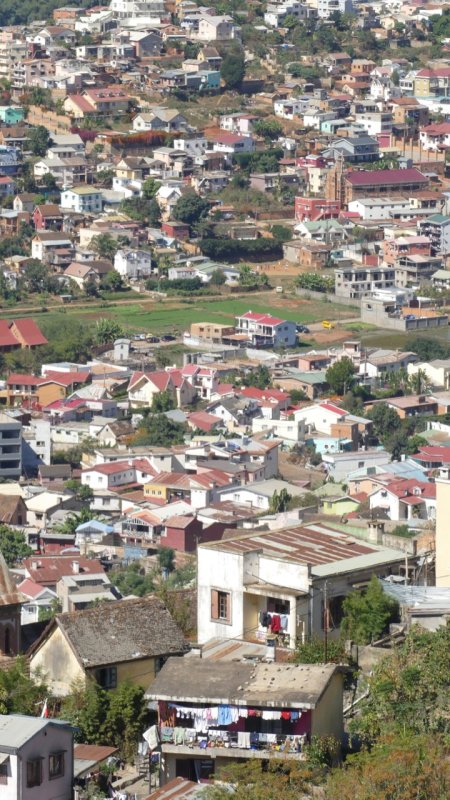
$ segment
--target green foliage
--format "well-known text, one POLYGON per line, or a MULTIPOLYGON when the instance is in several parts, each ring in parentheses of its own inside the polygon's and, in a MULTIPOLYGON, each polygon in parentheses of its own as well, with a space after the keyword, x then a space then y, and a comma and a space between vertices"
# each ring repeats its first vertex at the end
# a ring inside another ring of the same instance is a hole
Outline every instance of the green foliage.
POLYGON ((90 744, 117 746, 124 758, 131 758, 145 729, 147 714, 144 698, 144 688, 124 680, 115 691, 106 691, 93 682, 73 685, 71 694, 62 701, 61 716, 76 726, 76 740, 90 744))
POLYGON ((237 166, 248 173, 259 172, 279 172, 279 162, 284 155, 283 147, 274 147, 270 149, 266 148, 262 151, 258 151, 251 153, 244 153, 234 155, 233 159, 237 166))
POLYGON ((101 281, 101 289, 106 291, 119 292, 124 290, 124 284, 122 276, 114 269, 104 275, 101 281))
POLYGON ((189 225, 194 225, 207 216, 210 209, 209 202, 195 193, 190 191, 180 197, 174 207, 172 215, 174 219, 189 225))
POLYGON ((239 89, 245 76, 245 64, 243 55, 240 53, 230 53, 225 55, 222 61, 220 70, 222 79, 227 89, 239 89))
POLYGON ((226 281, 226 277, 222 269, 216 268, 211 274, 209 284, 212 286, 222 286, 226 281))
MULTIPOLYGON (((311 639, 298 643, 295 652, 293 659, 296 663, 314 664, 325 663, 325 643, 323 638, 313 637, 311 639)), ((328 639, 327 646, 327 663, 348 664, 348 657, 345 651, 345 645, 343 641, 339 639, 328 639)))
POLYGON ((325 795, 326 800, 405 800, 445 800, 450 794, 449 747, 442 739, 429 736, 407 735, 403 734, 398 737, 385 737, 372 748, 361 753, 348 758, 344 767, 333 771, 327 784, 325 795))
POLYGON ((373 576, 365 591, 354 590, 343 600, 343 607, 344 615, 341 626, 343 635, 359 644, 368 644, 372 641, 377 639, 388 630, 389 623, 397 619, 399 607, 395 600, 385 594, 377 577, 373 576))
POLYGON ((153 414, 144 418, 133 440, 133 444, 138 445, 169 446, 172 444, 184 444, 185 429, 184 425, 173 421, 163 414, 153 414))
POLYGON ((90 511, 89 506, 84 506, 78 513, 70 512, 61 524, 55 526, 60 533, 67 534, 74 534, 78 526, 90 521, 98 518, 95 513, 90 511))
POLYGON ((160 208, 156 200, 152 197, 147 197, 137 197, 127 198, 122 201, 119 209, 131 219, 143 222, 151 226, 155 226, 159 225, 161 218, 161 213, 160 208))
POLYGON ((61 613, 62 607, 58 599, 54 598, 51 602, 50 607, 46 608, 40 607, 38 613, 38 622, 51 621, 57 614, 61 613))
POLYGON ((398 524, 390 533, 395 536, 399 536, 405 538, 410 538, 415 535, 415 531, 411 530, 407 524, 398 524))
POLYGON ((32 681, 29 676, 29 670, 25 658, 19 656, 8 669, 0 669, 0 715, 15 713, 36 716, 39 710, 39 704, 43 703, 48 693, 48 689, 40 675, 35 675, 32 681))
POLYGON ((74 479, 70 479, 65 482, 65 487, 69 490, 74 492, 76 498, 84 502, 89 502, 93 499, 94 495, 93 490, 89 486, 81 484, 80 480, 74 479))
POLYGON ((281 136, 283 132, 283 128, 280 122, 276 120, 272 119, 261 119, 256 121, 254 125, 254 131, 257 135, 262 137, 270 141, 276 139, 281 136))
POLYGON ((150 177, 143 182, 142 187, 142 194, 145 199, 149 200, 153 199, 156 195, 162 183, 150 177))
POLYGON ((196 277, 188 279, 177 279, 171 280, 164 278, 150 278, 146 280, 145 285, 146 289, 152 291, 163 291, 172 294, 184 294, 191 295, 194 293, 198 293, 203 289, 204 285, 200 277, 196 277))
POLYGON ((293 232, 291 228, 280 224, 275 224, 271 226, 270 231, 275 239, 279 242, 284 243, 291 240, 293 236, 293 232))
POLYGON ((416 353, 420 361, 430 361, 436 359, 445 359, 450 357, 450 345, 436 339, 424 337, 412 338, 409 345, 412 352, 416 353))
POLYGON ((239 268, 239 284, 244 288, 251 290, 255 290, 261 288, 265 288, 269 286, 269 282, 266 273, 258 273, 253 270, 247 265, 241 265, 239 268))
POLYGON ((50 274, 49 269, 40 261, 36 259, 32 259, 26 266, 24 272, 24 280, 27 290, 31 293, 52 293, 57 294, 60 290, 60 286, 59 282, 54 276, 50 274))
POLYGON ((355 368, 351 360, 347 357, 344 357, 338 361, 327 369, 325 378, 331 389, 334 393, 341 395, 345 394, 346 390, 350 388, 355 380, 355 368))
POLYGON ((5 525, 0 525, 0 549, 8 567, 12 567, 26 558, 33 554, 33 550, 27 544, 23 533, 5 525))
POLYGON ((33 155, 41 157, 45 155, 50 144, 51 140, 50 134, 46 127, 41 125, 30 128, 27 139, 27 145, 33 154, 33 155))
POLYGON ((242 385, 248 387, 254 387, 260 389, 265 389, 270 388, 272 384, 270 370, 264 365, 260 365, 255 369, 251 370, 247 375, 245 375, 242 381, 242 385))
POLYGON ((295 405, 299 403, 308 399, 307 394, 302 390, 292 389, 294 390, 289 390, 289 394, 290 398, 292 404, 295 405))
POLYGON ((124 336, 124 331, 120 323, 112 319, 101 317, 96 322, 94 335, 96 343, 100 345, 112 343, 117 339, 124 336))
POLYGON ((158 548, 157 557, 159 566, 161 570, 166 570, 169 572, 173 572, 175 568, 175 552, 172 548, 163 546, 158 548))
POLYGON ((139 561, 135 561, 125 567, 115 570, 111 574, 111 581, 119 590, 123 596, 134 595, 142 597, 155 591, 155 587, 154 581, 151 575, 145 573, 145 569, 139 561))
POLYGON ((170 410, 175 407, 175 403, 174 398, 172 393, 166 390, 154 395, 152 401, 151 409, 151 413, 162 413, 170 410))
POLYGON ((252 260, 262 260, 277 259, 282 257, 282 247, 280 243, 273 239, 269 238, 261 238, 253 240, 235 240, 223 238, 202 238, 199 243, 202 253, 214 260, 221 261, 225 263, 234 263, 245 259, 252 260))
POLYGON ((401 427, 401 421, 395 410, 390 408, 384 403, 376 403, 368 413, 368 417, 372 420, 374 434, 383 441, 384 437, 388 437, 395 432, 401 427))
POLYGON ((102 233, 92 238, 90 245, 91 249, 101 258, 113 261, 114 257, 119 247, 117 240, 108 233, 102 233))
POLYGON ((292 497, 289 493, 286 488, 282 488, 279 493, 276 489, 271 497, 269 509, 271 513, 275 514, 284 512, 288 510, 290 501, 291 501, 292 497))
POLYGON ((450 623, 433 632, 424 630, 417 626, 412 626, 406 637, 404 644, 399 645, 374 667, 368 686, 370 693, 361 706, 361 711, 352 724, 352 729, 370 743, 382 736, 390 733, 421 734, 450 734, 450 722, 449 656, 450 652, 450 623))
POLYGON ((301 273, 295 280, 295 284, 300 288, 318 292, 329 293, 334 293, 335 286, 334 285, 334 277, 315 273, 301 273))

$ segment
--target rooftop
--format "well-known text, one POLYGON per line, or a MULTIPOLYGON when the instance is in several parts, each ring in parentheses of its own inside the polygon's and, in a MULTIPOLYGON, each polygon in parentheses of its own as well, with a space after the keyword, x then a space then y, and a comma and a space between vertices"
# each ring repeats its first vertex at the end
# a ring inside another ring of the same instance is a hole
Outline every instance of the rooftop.
POLYGON ((267 663, 255 664, 222 661, 211 663, 210 660, 170 658, 155 679, 145 696, 149 699, 198 703, 233 704, 237 705, 241 703, 254 706, 267 707, 315 708, 331 679, 338 669, 337 665, 316 665, 267 663))

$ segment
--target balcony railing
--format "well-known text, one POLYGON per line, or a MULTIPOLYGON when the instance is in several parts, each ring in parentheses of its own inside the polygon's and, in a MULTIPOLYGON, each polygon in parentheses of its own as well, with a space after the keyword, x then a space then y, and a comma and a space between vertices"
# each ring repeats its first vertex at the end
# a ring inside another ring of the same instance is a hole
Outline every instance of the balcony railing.
POLYGON ((179 748, 198 751, 199 755, 212 749, 224 751, 221 755, 232 756, 236 751, 243 750, 248 751, 249 756, 260 754, 266 757, 269 753, 274 757, 281 756, 304 756, 306 740, 306 734, 285 734, 254 732, 239 732, 223 730, 209 730, 206 734, 196 732, 194 728, 171 727, 160 727, 160 739, 161 745, 167 752, 179 748))

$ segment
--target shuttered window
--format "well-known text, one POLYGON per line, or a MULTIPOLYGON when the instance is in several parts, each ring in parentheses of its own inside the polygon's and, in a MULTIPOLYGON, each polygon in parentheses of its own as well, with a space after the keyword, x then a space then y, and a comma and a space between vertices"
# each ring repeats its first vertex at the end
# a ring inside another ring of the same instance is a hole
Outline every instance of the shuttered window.
POLYGON ((211 590, 211 619, 228 623, 231 622, 231 597, 230 593, 217 590, 211 590))

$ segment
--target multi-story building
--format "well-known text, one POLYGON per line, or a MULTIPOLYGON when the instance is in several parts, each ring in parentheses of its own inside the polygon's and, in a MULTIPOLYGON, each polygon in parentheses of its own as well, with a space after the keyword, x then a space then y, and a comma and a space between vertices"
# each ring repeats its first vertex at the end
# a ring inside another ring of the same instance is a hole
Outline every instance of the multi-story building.
POLYGON ((359 299, 364 295, 375 290, 390 288, 395 285, 395 271, 393 267, 388 265, 380 266, 364 266, 360 264, 346 266, 334 270, 335 276, 335 292, 337 297, 355 299, 359 299))
POLYGON ((61 208, 73 210, 78 213, 85 213, 96 214, 102 211, 103 200, 101 191, 89 186, 79 186, 62 192, 61 197, 61 208))
POLYGON ((428 238, 431 243, 431 255, 448 255, 450 252, 450 217, 439 214, 433 214, 433 215, 418 223, 418 227, 419 233, 428 238))
POLYGON ((353 4, 352 0, 318 0, 317 7, 317 13, 319 18, 324 19, 328 19, 334 12, 345 13, 353 13, 353 4))
POLYGON ((3 412, 0 412, 0 479, 18 480, 20 478, 22 469, 22 424, 3 412))
POLYGON ((268 314, 258 313, 249 311, 243 315, 236 318, 236 332, 240 334, 246 334, 252 345, 258 347, 284 347, 294 346, 296 342, 296 327, 295 322, 279 319, 268 314))

